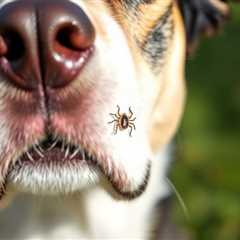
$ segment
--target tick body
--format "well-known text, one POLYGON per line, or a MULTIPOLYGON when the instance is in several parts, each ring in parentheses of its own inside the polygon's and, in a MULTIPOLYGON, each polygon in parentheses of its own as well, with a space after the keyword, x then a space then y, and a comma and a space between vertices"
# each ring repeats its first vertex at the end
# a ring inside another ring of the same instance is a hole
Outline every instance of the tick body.
POLYGON ((125 128, 126 130, 129 126, 129 121, 128 117, 125 113, 123 114, 122 115, 120 119, 120 123, 119 126, 120 124, 119 128, 124 130, 125 128))
POLYGON ((133 117, 133 113, 130 107, 129 108, 129 112, 128 116, 126 113, 120 113, 120 107, 117 105, 118 110, 116 114, 110 113, 114 120, 108 123, 110 124, 114 123, 114 134, 117 134, 118 128, 120 131, 125 130, 129 128, 130 129, 129 134, 129 136, 131 136, 133 128, 135 131, 136 129, 134 122, 136 120, 136 116, 134 119, 133 117))

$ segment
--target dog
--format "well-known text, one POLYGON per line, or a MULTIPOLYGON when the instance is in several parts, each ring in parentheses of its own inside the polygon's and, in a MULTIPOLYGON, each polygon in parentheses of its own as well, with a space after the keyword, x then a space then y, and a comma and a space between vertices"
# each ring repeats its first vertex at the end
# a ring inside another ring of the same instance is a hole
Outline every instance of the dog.
POLYGON ((26 240, 41 239, 158 239, 158 227, 155 221, 158 217, 157 204, 171 194, 167 181, 167 171, 171 161, 172 139, 177 129, 183 112, 186 92, 184 77, 186 56, 194 50, 200 37, 204 34, 211 35, 220 27, 228 15, 228 3, 218 0, 70 0, 0 0, 0 200, 0 239, 22 239, 26 240))

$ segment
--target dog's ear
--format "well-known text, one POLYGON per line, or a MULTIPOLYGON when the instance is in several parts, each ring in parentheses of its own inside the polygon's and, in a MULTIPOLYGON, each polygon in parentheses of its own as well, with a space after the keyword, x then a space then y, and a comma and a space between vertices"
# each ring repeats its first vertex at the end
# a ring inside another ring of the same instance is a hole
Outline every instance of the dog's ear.
POLYGON ((211 36, 218 31, 228 17, 229 15, 229 7, 225 0, 178 0, 179 6, 184 20, 187 38, 187 52, 188 54, 194 51, 201 36, 203 35, 207 36, 211 36))

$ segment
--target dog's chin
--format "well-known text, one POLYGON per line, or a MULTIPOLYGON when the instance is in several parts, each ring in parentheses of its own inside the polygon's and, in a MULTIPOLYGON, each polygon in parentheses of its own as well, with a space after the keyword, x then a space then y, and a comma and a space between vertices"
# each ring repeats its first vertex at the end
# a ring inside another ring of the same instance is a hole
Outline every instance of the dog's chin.
POLYGON ((12 168, 8 175, 7 182, 7 187, 18 192, 31 193, 35 195, 56 195, 63 196, 76 194, 86 189, 90 189, 96 187, 101 187, 104 189, 115 198, 120 199, 126 199, 128 200, 136 198, 144 192, 147 186, 150 174, 150 162, 147 166, 145 176, 141 184, 128 183, 128 186, 120 185, 123 183, 115 182, 111 175, 104 175, 99 167, 89 164, 85 162, 81 163, 62 163, 52 162, 51 164, 42 162, 37 164, 25 163, 12 168), (129 186, 132 190, 126 191, 129 186))
POLYGON ((141 182, 136 184, 134 180, 129 177, 127 172, 122 168, 117 168, 113 161, 108 159, 99 159, 93 154, 91 154, 83 148, 68 144, 59 141, 55 143, 49 140, 37 145, 31 147, 20 156, 10 167, 7 176, 5 185, 15 191, 31 193, 38 195, 67 195, 74 194, 93 187, 102 187, 115 197, 125 199, 132 199, 141 195, 144 191, 147 185, 149 179, 151 166, 150 161, 148 162, 141 182))
POLYGON ((42 161, 37 163, 25 162, 20 164, 16 164, 9 172, 7 180, 7 184, 10 188, 20 192, 32 193, 36 195, 67 195, 79 192, 84 189, 92 187, 98 184, 101 177, 102 177, 100 172, 93 164, 87 163, 84 159, 82 162, 74 161, 70 162, 64 161, 58 161, 55 158, 52 162, 42 161))

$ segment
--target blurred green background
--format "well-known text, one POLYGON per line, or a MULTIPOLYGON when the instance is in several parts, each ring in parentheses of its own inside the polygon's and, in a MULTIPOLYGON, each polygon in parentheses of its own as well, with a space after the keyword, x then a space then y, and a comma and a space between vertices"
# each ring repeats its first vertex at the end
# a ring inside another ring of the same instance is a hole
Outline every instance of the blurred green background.
POLYGON ((189 219, 186 218, 180 205, 179 201, 175 200, 174 214, 176 221, 188 231, 192 239, 201 240, 240 240, 240 5, 232 5, 232 17, 220 34, 213 38, 203 40, 196 54, 188 60, 186 73, 188 92, 187 105, 183 121, 177 137, 177 159, 171 173, 170 178, 180 193, 188 209, 189 215, 189 219))

